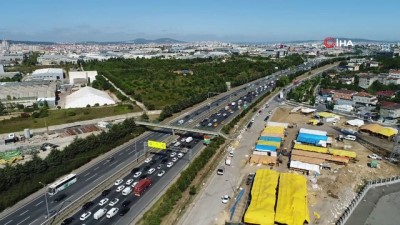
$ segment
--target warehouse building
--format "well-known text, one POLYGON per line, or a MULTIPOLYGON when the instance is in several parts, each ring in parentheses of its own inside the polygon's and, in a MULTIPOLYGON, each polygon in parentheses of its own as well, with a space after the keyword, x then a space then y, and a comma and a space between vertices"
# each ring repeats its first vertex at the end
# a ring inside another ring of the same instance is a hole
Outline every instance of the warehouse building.
POLYGON ((96 76, 98 75, 97 71, 71 71, 73 72, 69 72, 69 83, 73 85, 76 84, 89 84, 96 80, 96 76))
POLYGON ((63 69, 57 68, 46 68, 44 69, 39 69, 34 71, 31 75, 29 79, 30 80, 48 80, 52 81, 65 79, 64 78, 64 73, 63 69))
POLYGON ((0 83, 0 100, 5 103, 15 103, 22 104, 26 106, 29 106, 38 101, 38 99, 44 99, 48 102, 49 106, 55 105, 56 97, 56 92, 57 84, 53 82, 47 81, 31 81, 27 82, 8 82, 0 83))
POLYGON ((113 105, 116 103, 106 92, 95 89, 87 86, 67 96, 66 99, 65 108, 83 108, 87 106, 87 105, 94 106, 96 105, 94 104, 99 104, 99 106, 106 105, 113 105))

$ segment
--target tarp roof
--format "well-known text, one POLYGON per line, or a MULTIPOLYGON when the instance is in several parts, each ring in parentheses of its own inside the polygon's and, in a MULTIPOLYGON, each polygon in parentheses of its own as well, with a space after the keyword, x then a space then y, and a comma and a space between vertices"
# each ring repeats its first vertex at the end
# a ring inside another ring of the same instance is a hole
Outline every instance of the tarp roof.
POLYGON ((283 139, 284 137, 284 133, 275 133, 263 132, 262 131, 261 136, 263 136, 278 137, 283 139))
POLYGON ((277 149, 275 146, 261 145, 256 145, 255 148, 256 151, 271 151, 276 152, 276 148, 277 149))
POLYGON ((359 119, 354 119, 352 120, 348 120, 346 123, 352 126, 356 126, 359 127, 364 125, 364 121, 359 119))
POLYGON ((268 121, 267 124, 267 126, 273 126, 284 127, 285 129, 287 128, 289 124, 287 123, 278 122, 268 121))
POLYGON ((300 144, 295 144, 293 148, 296 149, 306 151, 316 152, 323 153, 328 153, 328 149, 326 148, 313 146, 300 144))
POLYGON ((318 165, 323 164, 325 161, 325 159, 314 158, 305 156, 293 155, 291 156, 291 160, 296 161, 318 165))
POLYGON ((307 181, 305 177, 297 174, 285 173, 281 173, 279 179, 278 197, 277 202, 276 208, 275 221, 282 224, 295 225, 304 225, 305 222, 310 222, 308 207, 307 196, 307 181))
POLYGON ((257 170, 251 191, 251 202, 244 216, 244 222, 249 224, 270 225, 274 225, 275 219, 275 214, 274 210, 276 199, 276 190, 278 183, 279 173, 275 171, 271 170, 264 169, 262 170, 257 170))
POLYGON ((285 130, 286 129, 282 126, 268 126, 265 128, 264 129, 262 133, 267 133, 280 134, 284 134, 285 130))
POLYGON ((329 151, 329 153, 335 156, 342 156, 352 158, 356 158, 356 152, 344 150, 334 149, 330 148, 329 151))
POLYGON ((276 163, 277 159, 277 157, 275 156, 262 155, 252 154, 250 158, 250 163, 254 163, 257 164, 261 163, 265 165, 274 164, 276 163))
POLYGON ((266 141, 260 140, 257 142, 257 145, 260 145, 273 146, 277 148, 280 148, 281 144, 281 142, 266 141))
POLYGON ((282 140, 283 139, 279 137, 265 136, 260 136, 259 139, 260 140, 266 141, 270 141, 281 142, 282 140))
POLYGON ((398 132, 398 130, 394 128, 388 127, 384 127, 377 124, 368 124, 366 125, 365 125, 360 128, 361 130, 365 130, 378 134, 388 137, 390 137, 396 135, 398 132))
POLYGON ((65 108, 83 108, 87 106, 88 105, 93 106, 97 103, 100 105, 111 105, 115 104, 115 101, 105 92, 87 86, 67 96, 66 99, 65 108))
POLYGON ((323 145, 324 141, 326 144, 327 138, 328 140, 327 136, 316 135, 303 133, 299 133, 299 135, 297 137, 297 141, 299 142, 311 144, 316 145, 323 145))
POLYGON ((301 112, 306 114, 311 113, 316 111, 316 109, 307 108, 303 107, 302 109, 301 107, 301 112))
POLYGON ((320 130, 308 129, 304 128, 300 128, 299 133, 303 133, 312 134, 316 135, 327 136, 327 132, 325 131, 320 130))
POLYGON ((319 112, 315 114, 320 117, 327 118, 331 117, 340 119, 340 116, 337 115, 333 113, 325 112, 319 112))

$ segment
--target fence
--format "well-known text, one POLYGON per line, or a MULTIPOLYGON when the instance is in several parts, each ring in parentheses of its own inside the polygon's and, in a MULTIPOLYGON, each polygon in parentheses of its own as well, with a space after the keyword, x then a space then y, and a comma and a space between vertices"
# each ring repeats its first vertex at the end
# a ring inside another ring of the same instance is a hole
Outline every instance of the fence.
POLYGON ((230 210, 231 214, 230 217, 230 221, 232 221, 233 216, 236 209, 237 204, 241 199, 245 191, 245 189, 241 189, 237 197, 235 202, 231 208, 230 210))
POLYGON ((368 181, 367 182, 361 190, 353 199, 350 204, 339 218, 335 224, 338 225, 344 225, 355 209, 358 205, 364 198, 366 194, 369 190, 371 188, 380 186, 392 184, 400 182, 400 176, 396 176, 396 177, 385 178, 376 180, 368 181))

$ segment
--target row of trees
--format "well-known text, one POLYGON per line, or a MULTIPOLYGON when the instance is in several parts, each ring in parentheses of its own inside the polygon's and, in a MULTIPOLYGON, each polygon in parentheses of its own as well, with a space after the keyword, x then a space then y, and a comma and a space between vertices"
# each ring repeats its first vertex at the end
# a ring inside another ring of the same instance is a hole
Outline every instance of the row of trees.
POLYGON ((315 105, 315 93, 314 93, 318 84, 319 84, 321 80, 322 79, 318 76, 311 79, 305 81, 295 88, 292 88, 288 94, 287 95, 287 99, 292 99, 297 102, 307 102, 311 105, 315 105))
POLYGON ((77 138, 68 146, 62 151, 56 150, 52 150, 48 156, 44 159, 39 158, 36 154, 33 159, 23 164, 18 164, 14 166, 7 165, 5 168, 0 169, 0 194, 3 198, 0 198, 0 211, 1 211, 40 189, 42 187, 38 182, 46 183, 50 183, 62 176, 69 173, 74 170, 87 163, 92 159, 137 136, 144 132, 144 128, 135 125, 133 119, 126 119, 123 123, 114 125, 108 132, 103 132, 98 135, 91 135, 84 139, 77 138))

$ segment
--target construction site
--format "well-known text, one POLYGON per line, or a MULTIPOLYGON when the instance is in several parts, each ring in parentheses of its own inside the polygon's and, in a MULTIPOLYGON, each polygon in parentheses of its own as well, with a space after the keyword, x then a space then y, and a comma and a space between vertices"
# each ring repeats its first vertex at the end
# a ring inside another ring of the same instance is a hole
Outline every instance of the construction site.
POLYGON ((274 110, 268 121, 263 122, 263 127, 257 136, 251 137, 254 144, 248 155, 248 161, 243 163, 241 171, 245 174, 250 174, 247 179, 243 177, 242 186, 244 193, 240 201, 236 201, 230 206, 231 223, 262 224, 334 224, 362 187, 366 181, 381 178, 386 178, 399 175, 400 170, 397 161, 390 161, 393 140, 397 134, 396 129, 375 124, 362 124, 349 118, 326 112, 318 112, 286 106, 280 106, 274 110), (283 208, 286 214, 282 215, 283 208))

